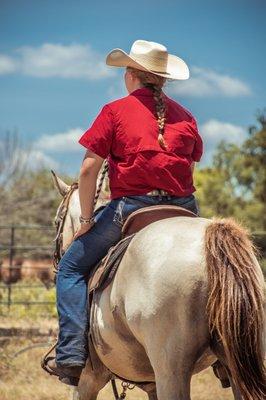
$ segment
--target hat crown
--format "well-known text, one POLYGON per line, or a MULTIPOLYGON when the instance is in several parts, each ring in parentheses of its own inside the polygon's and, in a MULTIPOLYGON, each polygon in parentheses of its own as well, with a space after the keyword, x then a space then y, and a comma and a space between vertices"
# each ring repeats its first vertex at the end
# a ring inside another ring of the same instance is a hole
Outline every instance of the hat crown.
POLYGON ((130 53, 132 55, 149 55, 155 57, 167 58, 168 54, 167 49, 164 45, 154 42, 142 40, 136 40, 133 44, 131 48, 130 53))
POLYGON ((151 71, 165 73, 167 69, 168 54, 167 49, 164 45, 154 42, 147 41, 143 40, 136 40, 133 44, 129 55, 136 61, 142 63, 142 65, 151 70, 151 71))

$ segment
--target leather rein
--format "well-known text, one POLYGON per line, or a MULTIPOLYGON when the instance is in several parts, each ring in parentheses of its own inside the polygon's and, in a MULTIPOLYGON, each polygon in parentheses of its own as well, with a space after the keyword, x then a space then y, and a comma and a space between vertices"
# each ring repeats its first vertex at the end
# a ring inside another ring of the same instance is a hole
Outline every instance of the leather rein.
POLYGON ((63 232, 65 221, 69 206, 70 199, 73 193, 77 188, 78 190, 78 182, 73 182, 70 187, 68 191, 65 195, 61 203, 55 220, 56 230, 56 236, 54 240, 55 244, 55 250, 53 254, 53 262, 54 272, 57 273, 58 268, 58 264, 62 257, 64 253, 62 249, 63 243, 63 232))
MULTIPOLYGON (((53 254, 53 264, 55 275, 55 280, 58 269, 58 264, 62 257, 64 253, 62 249, 63 247, 63 231, 67 213, 68 211, 71 196, 76 189, 78 189, 78 182, 73 182, 70 186, 70 188, 64 196, 62 201, 60 205, 55 219, 56 231, 56 236, 54 240, 55 244, 55 250, 53 254)), ((134 383, 112 374, 113 376, 111 379, 113 393, 115 400, 121 400, 125 399, 127 390, 131 390, 135 387, 134 383), (122 392, 119 396, 116 383, 114 378, 122 379, 121 385, 122 387, 122 392)), ((98 200, 101 190, 105 176, 108 170, 108 163, 106 159, 105 161, 103 169, 94 200, 94 209, 98 200)), ((42 368, 49 372, 46 367, 46 363, 48 356, 55 348, 57 343, 55 343, 44 356, 42 362, 42 368)))
MULTIPOLYGON (((74 181, 70 186, 70 188, 63 198, 57 213, 55 221, 56 229, 56 236, 54 240, 55 244, 55 250, 53 256, 53 264, 55 275, 58 269, 58 264, 62 257, 64 253, 62 249, 63 241, 63 232, 65 221, 69 206, 70 199, 73 193, 78 187, 78 182, 74 181)), ((106 159, 104 162, 103 168, 100 179, 95 196, 94 201, 94 208, 95 208, 101 191, 105 176, 108 170, 108 163, 106 159)))

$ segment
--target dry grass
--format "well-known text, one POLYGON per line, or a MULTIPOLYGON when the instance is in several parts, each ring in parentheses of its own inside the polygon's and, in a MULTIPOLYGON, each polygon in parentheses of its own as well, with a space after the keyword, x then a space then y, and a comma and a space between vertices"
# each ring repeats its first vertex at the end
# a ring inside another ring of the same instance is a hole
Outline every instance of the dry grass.
MULTIPOLYGON (((40 360, 46 349, 42 348, 35 348, 22 353, 12 360, 11 356, 16 352, 32 343, 32 340, 19 339, 15 344, 13 340, 5 346, 0 355, 1 362, 0 367, 0 400, 68 400, 72 399, 72 389, 58 381, 57 378, 50 376, 43 371, 40 366, 40 360)), ((192 384, 192 400, 233 400, 230 389, 221 389, 218 381, 214 376, 211 369, 209 369, 194 377, 192 384)), ((148 397, 141 391, 136 389, 128 393, 127 400, 143 400, 148 397)), ((109 400, 113 399, 110 385, 106 386, 99 395, 99 400, 109 400)))
MULTIPOLYGON (((72 398, 72 389, 69 387, 60 383, 57 379, 48 375, 39 368, 39 360, 42 354, 41 350, 34 350, 17 358, 13 364, 12 368, 4 378, 0 382, 0 396, 1 400, 64 400, 72 398)), ((194 377, 192 384, 192 400, 232 400, 233 398, 230 389, 221 389, 218 382, 210 369, 194 377)), ((143 400, 148 397, 139 389, 128 392, 127 400, 143 400)), ((113 399, 110 384, 98 395, 99 400, 109 400, 113 399)))

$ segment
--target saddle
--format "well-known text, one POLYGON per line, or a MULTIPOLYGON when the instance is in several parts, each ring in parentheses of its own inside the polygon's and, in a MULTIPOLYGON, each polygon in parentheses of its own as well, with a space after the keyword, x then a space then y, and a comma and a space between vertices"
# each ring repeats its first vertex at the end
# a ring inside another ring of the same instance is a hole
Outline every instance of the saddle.
POLYGON ((142 208, 131 213, 125 221, 122 230, 122 239, 115 245, 110 248, 106 256, 96 265, 90 278, 88 286, 89 288, 89 293, 98 290, 102 290, 108 286, 112 281, 124 254, 135 234, 142 229, 152 223, 161 220, 172 217, 182 216, 191 217, 198 217, 193 212, 181 207, 172 205, 157 205, 155 206, 150 206, 142 208))

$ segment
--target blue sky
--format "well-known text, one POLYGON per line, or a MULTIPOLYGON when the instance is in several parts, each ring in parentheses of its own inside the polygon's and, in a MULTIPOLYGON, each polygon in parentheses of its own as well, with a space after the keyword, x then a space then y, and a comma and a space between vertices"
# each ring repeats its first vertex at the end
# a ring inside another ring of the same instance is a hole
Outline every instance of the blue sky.
POLYGON ((25 146, 31 146, 30 162, 33 168, 44 163, 60 172, 66 172, 75 175, 79 169, 85 149, 76 141, 89 126, 104 104, 127 94, 123 83, 123 69, 105 66, 106 53, 117 47, 129 52, 132 44, 136 39, 150 40, 164 44, 170 53, 180 56, 188 63, 192 77, 186 82, 175 81, 167 84, 165 90, 168 95, 189 109, 197 119, 205 145, 205 155, 200 165, 210 164, 213 149, 222 138, 238 143, 246 137, 247 127, 255 122, 255 112, 266 106, 266 82, 265 78, 266 64, 265 50, 266 34, 265 18, 266 4, 264 0, 160 1, 87 1, 83 0, 45 1, 36 0, 14 1, 1 0, 0 5, 0 141, 6 131, 17 129, 25 146))

